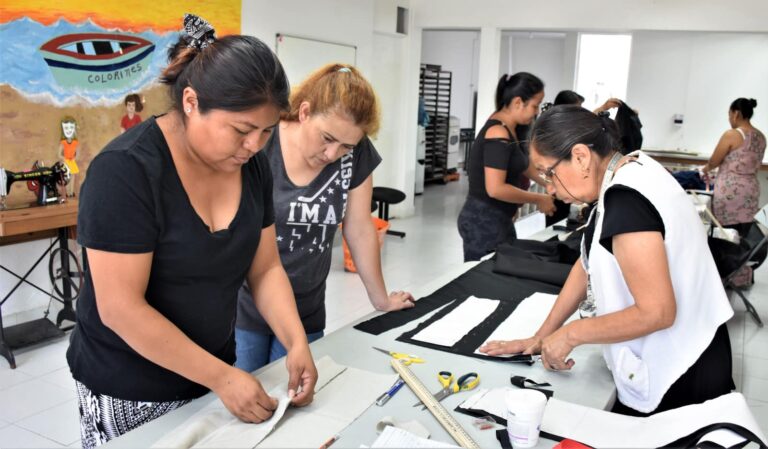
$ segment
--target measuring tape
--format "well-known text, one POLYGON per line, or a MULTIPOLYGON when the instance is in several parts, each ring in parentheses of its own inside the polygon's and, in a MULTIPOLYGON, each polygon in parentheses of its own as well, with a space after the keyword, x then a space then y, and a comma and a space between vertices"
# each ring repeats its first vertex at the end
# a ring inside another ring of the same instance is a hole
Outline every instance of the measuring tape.
POLYGON ((480 447, 448 411, 434 398, 432 394, 427 388, 410 369, 399 360, 393 358, 390 363, 394 369, 429 410, 457 443, 464 448, 475 449, 479 449, 480 447))

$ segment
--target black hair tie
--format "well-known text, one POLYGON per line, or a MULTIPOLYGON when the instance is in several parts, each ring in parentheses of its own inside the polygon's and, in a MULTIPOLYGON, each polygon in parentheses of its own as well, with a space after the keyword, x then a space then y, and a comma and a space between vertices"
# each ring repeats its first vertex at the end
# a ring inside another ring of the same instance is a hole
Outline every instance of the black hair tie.
POLYGON ((202 18, 193 14, 186 13, 184 16, 184 29, 185 39, 187 43, 187 47, 202 50, 215 41, 216 38, 214 29, 211 24, 202 18))

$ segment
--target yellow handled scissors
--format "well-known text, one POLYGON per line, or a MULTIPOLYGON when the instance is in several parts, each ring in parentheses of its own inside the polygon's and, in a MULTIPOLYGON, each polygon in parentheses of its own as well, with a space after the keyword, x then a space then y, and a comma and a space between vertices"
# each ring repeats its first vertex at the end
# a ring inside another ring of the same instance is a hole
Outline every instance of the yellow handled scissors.
POLYGON ((389 355, 394 358, 402 361, 405 365, 409 365, 412 363, 424 363, 424 360, 415 355, 411 355, 403 353, 395 352, 390 351, 375 347, 372 348, 389 355))
MULTIPOLYGON (((466 391, 474 389, 480 383, 480 377, 476 372, 472 372, 462 375, 454 383, 454 375, 449 371, 440 371, 438 374, 438 379, 443 387, 442 389, 432 396, 439 402, 445 398, 460 391, 466 391)), ((419 402, 413 405, 418 406, 423 403, 419 402)))

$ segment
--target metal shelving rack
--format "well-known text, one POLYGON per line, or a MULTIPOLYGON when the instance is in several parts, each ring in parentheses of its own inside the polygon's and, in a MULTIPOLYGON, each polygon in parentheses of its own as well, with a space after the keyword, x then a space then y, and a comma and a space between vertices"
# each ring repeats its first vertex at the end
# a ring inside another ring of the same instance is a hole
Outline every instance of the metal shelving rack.
POLYGON ((451 71, 444 71, 440 65, 422 64, 420 74, 420 86, 419 93, 424 99, 425 109, 431 119, 426 129, 425 174, 425 182, 444 182, 447 174, 448 140, 452 75, 451 71))

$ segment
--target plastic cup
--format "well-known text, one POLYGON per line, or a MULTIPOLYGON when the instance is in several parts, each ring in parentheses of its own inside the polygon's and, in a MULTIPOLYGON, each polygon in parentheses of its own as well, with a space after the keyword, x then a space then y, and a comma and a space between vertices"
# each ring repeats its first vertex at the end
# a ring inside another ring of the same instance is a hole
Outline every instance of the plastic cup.
POLYGON ((507 416, 507 429, 510 441, 514 448, 531 448, 537 444, 539 436, 541 424, 547 400, 546 395, 542 392, 530 389, 509 389, 506 394, 507 416))

